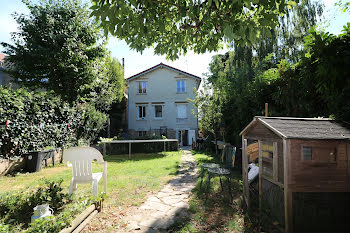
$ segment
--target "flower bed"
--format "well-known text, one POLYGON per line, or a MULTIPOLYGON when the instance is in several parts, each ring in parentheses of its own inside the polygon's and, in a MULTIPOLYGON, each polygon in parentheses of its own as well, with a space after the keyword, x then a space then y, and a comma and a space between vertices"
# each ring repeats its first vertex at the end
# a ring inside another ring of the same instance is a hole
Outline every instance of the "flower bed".
POLYGON ((61 186, 62 180, 57 182, 53 181, 46 181, 45 185, 32 190, 28 190, 17 192, 6 193, 0 195, 0 233, 7 232, 11 233, 14 232, 58 232, 62 229, 69 226, 75 216, 80 213, 97 200, 95 199, 80 197, 73 197, 64 192, 61 186), (38 219, 30 224, 31 216, 33 213, 33 208, 38 205, 45 204, 49 204, 54 211, 54 216, 38 219))

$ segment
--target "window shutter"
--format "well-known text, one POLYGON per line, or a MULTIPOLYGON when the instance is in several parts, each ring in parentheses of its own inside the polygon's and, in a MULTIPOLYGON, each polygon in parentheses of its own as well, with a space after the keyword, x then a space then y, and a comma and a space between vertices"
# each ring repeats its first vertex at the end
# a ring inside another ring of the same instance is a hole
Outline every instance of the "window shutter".
POLYGON ((186 107, 188 106, 184 105, 177 105, 177 118, 187 118, 187 113, 186 109, 187 111, 186 107))

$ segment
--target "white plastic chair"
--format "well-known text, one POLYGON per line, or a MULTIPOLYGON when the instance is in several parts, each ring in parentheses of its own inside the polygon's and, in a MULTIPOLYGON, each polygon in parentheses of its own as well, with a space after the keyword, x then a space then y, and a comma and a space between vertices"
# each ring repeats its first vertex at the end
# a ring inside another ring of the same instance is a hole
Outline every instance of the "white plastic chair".
POLYGON ((70 185, 69 190, 69 194, 70 194, 77 189, 77 183, 87 183, 92 182, 92 191, 94 196, 96 196, 98 192, 98 184, 99 180, 103 177, 104 183, 104 192, 107 193, 107 162, 103 160, 103 156, 97 149, 89 147, 72 147, 64 151, 63 157, 64 163, 69 161, 72 165, 72 169, 73 175, 70 185), (96 159, 99 164, 104 164, 104 168, 103 172, 97 173, 92 173, 92 161, 96 159))

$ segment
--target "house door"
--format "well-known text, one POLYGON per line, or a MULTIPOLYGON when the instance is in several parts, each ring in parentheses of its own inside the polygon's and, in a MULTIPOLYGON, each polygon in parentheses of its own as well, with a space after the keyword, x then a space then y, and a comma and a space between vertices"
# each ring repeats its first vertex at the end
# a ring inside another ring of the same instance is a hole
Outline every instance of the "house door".
POLYGON ((183 130, 182 133, 182 142, 183 146, 188 146, 189 145, 188 142, 188 130, 183 130))
POLYGON ((179 130, 178 133, 178 137, 179 145, 182 146, 187 146, 188 144, 188 130, 179 130))
POLYGON ((182 131, 177 131, 177 137, 179 145, 182 146, 182 131))
POLYGON ((188 145, 192 145, 192 141, 193 143, 196 139, 195 138, 195 130, 189 130, 188 133, 188 145))

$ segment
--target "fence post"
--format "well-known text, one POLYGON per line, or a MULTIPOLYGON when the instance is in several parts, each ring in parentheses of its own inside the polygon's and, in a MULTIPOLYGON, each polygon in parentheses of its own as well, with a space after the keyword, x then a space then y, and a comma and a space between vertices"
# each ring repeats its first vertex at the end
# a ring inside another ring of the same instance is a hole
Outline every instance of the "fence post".
POLYGON ((103 155, 106 155, 106 144, 107 143, 103 142, 103 155))

